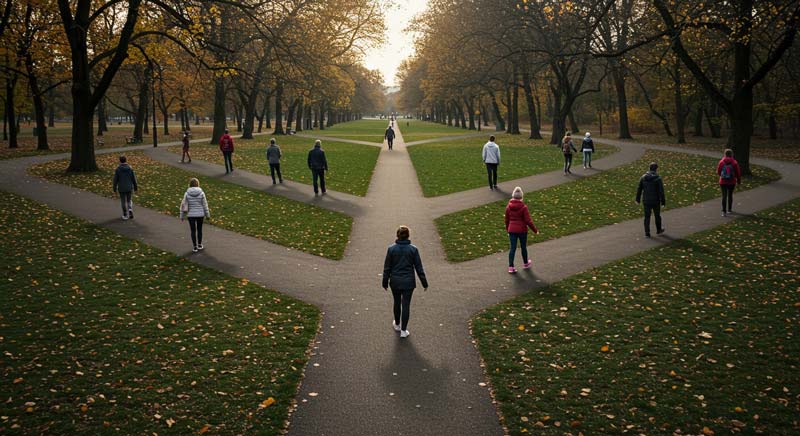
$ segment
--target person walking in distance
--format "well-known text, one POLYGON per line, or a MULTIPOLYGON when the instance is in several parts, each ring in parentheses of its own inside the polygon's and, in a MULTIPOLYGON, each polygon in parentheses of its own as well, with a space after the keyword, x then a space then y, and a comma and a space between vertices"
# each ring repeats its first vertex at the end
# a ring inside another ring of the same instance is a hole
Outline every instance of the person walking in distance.
POLYGON ((276 184, 276 171, 278 176, 280 183, 284 183, 283 182, 282 176, 280 168, 280 161, 282 154, 279 146, 277 146, 275 138, 272 138, 269 145, 266 150, 266 157, 269 163, 270 173, 273 183, 276 184))
POLYGON ((184 162, 187 157, 190 164, 192 160, 189 151, 190 144, 189 137, 189 132, 185 131, 184 130, 182 138, 182 154, 181 163, 185 163, 184 162))
POLYGON ((655 217, 655 221, 657 234, 662 234, 665 230, 662 225, 660 213, 661 207, 665 207, 665 196, 662 178, 657 174, 658 165, 654 162, 649 165, 649 171, 641 177, 638 185, 635 203, 639 204, 642 203, 644 207, 644 222, 645 236, 649 238, 651 236, 650 231, 650 222, 651 212, 655 217))
POLYGON ((325 152, 321 148, 321 140, 316 140, 313 148, 309 151, 307 160, 309 169, 312 171, 312 175, 313 187, 315 195, 318 195, 320 188, 323 195, 326 193, 325 180, 325 172, 328 171, 328 167, 325 152))
POLYGON ((737 184, 741 184, 741 171, 738 163, 733 157, 733 151, 727 148, 724 152, 724 156, 719 162, 717 168, 717 173, 719 177, 719 182, 722 193, 722 210, 721 214, 723 217, 732 212, 733 198, 733 193, 737 184))
POLYGON ((410 304, 413 292, 416 287, 415 270, 425 291, 427 291, 428 283, 421 260, 418 248, 410 243, 410 229, 402 224, 396 231, 397 240, 388 249, 385 257, 382 280, 382 287, 386 290, 391 286, 394 303, 393 308, 393 321, 392 325, 395 331, 400 331, 400 338, 406 338, 410 334, 407 328, 410 316, 410 304))
POLYGON ((126 157, 123 155, 118 158, 120 163, 115 172, 113 178, 113 193, 119 192, 121 206, 122 208, 122 220, 133 219, 132 200, 132 193, 139 190, 135 174, 132 168, 128 165, 126 157))
POLYGON ((488 180, 490 190, 497 189, 497 169, 500 163, 500 152, 499 147, 495 142, 495 136, 491 135, 488 142, 483 146, 482 155, 483 162, 486 164, 488 180))
POLYGON ((395 137, 395 133, 391 125, 386 129, 385 134, 385 138, 387 142, 389 151, 390 150, 392 150, 393 145, 393 141, 395 137))
POLYGON ((581 150, 583 154, 583 169, 591 168, 592 156, 594 149, 594 145, 591 136, 590 132, 586 132, 581 146, 581 150))
POLYGON ((202 230, 204 218, 210 218, 210 213, 207 200, 203 191, 199 186, 199 180, 195 178, 191 178, 189 182, 189 186, 184 195, 180 207, 180 220, 183 221, 185 217, 188 218, 192 243, 192 251, 196 252, 204 249, 203 242, 203 235, 202 230))
POLYGON ((228 128, 227 130, 226 128, 223 135, 220 139, 219 145, 220 149, 223 154, 224 161, 226 170, 226 174, 233 172, 232 155, 234 151, 234 143, 232 138, 229 134, 228 128))
POLYGON ((574 145, 569 131, 568 131, 562 140, 561 145, 562 152, 564 156, 564 174, 571 174, 570 170, 573 156, 573 152, 578 152, 574 145))
POLYGON ((529 227, 535 235, 539 233, 537 228, 532 221, 527 205, 522 201, 523 197, 523 192, 520 186, 514 188, 511 198, 505 210, 505 225, 510 239, 509 265, 508 272, 512 274, 518 272, 514 265, 514 259, 516 252, 517 242, 520 246, 523 262, 523 267, 527 269, 532 265, 532 260, 529 259, 527 249, 527 232, 529 227))

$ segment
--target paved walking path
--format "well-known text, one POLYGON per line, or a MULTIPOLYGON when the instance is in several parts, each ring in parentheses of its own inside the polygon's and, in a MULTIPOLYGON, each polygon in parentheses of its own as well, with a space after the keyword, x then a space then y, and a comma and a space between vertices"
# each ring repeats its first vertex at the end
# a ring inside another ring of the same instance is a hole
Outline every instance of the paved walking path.
MULTIPOLYGON (((339 263, 210 226, 205 230, 206 251, 191 255, 186 226, 173 217, 137 207, 136 220, 122 221, 118 218, 118 201, 28 176, 24 170, 33 163, 66 157, 62 155, 32 157, 0 162, 0 186, 147 243, 232 275, 246 278, 318 305, 325 313, 291 422, 289 435, 503 435, 487 386, 479 359, 468 330, 468 320, 481 308, 582 271, 727 222, 719 214, 718 199, 664 213, 666 237, 643 239, 640 219, 628 221, 534 245, 530 248, 535 267, 512 276, 507 273, 505 252, 458 264, 447 263, 432 219, 442 213, 508 197, 509 185, 523 184, 533 190, 572 180, 556 172, 502 184, 504 195, 481 189, 430 199, 423 198, 399 128, 393 151, 382 148, 366 198, 333 193, 320 205, 354 215, 354 227, 345 258, 339 263), (391 297, 379 287, 383 258, 399 224, 410 225, 412 240, 420 249, 431 287, 427 292, 415 290, 410 327, 411 337, 401 341, 391 327, 391 297)), ((772 167, 782 173, 781 181, 735 195, 737 214, 748 214, 800 196, 800 165, 754 158, 753 163, 772 167)), ((273 189, 266 176, 240 172, 226 180, 312 203, 307 185, 289 183, 273 189)), ((596 169, 608 169, 638 158, 645 147, 687 152, 694 151, 626 142, 616 144, 621 152, 597 161, 596 169)), ((212 177, 219 166, 197 162, 191 168, 212 177)), ((168 158, 158 149, 147 153, 161 160, 168 158)))

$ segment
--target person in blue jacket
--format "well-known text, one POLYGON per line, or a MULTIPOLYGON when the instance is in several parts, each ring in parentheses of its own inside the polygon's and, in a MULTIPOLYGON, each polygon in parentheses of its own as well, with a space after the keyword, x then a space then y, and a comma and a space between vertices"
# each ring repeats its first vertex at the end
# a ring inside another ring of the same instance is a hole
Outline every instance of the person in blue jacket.
POLYGON ((394 317, 392 325, 395 331, 400 331, 400 338, 407 338, 410 334, 407 328, 410 315, 410 303, 414 289, 416 289, 415 270, 425 290, 429 287, 417 247, 411 244, 409 239, 410 231, 407 226, 401 225, 396 231, 397 239, 388 249, 385 260, 382 281, 382 285, 385 291, 390 285, 394 299, 393 312, 394 317))

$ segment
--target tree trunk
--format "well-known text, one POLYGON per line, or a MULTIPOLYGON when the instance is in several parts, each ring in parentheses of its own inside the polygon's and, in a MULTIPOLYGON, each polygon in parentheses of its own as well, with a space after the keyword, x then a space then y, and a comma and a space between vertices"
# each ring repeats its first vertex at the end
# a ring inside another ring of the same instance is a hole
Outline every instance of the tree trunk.
POLYGON ((575 134, 577 134, 580 130, 575 118, 573 109, 572 111, 571 109, 568 114, 568 120, 569 118, 571 132, 575 134))
POLYGON ((463 129, 467 129, 467 123, 464 108, 460 103, 461 102, 454 102, 454 104, 457 108, 458 114, 460 121, 462 130, 463 129))
POLYGON ((319 127, 320 131, 325 130, 326 125, 326 121, 325 117, 327 112, 326 111, 326 101, 324 100, 320 102, 319 111, 319 127))
POLYGON ((673 77, 674 81, 675 116, 676 122, 677 144, 686 144, 685 133, 685 118, 682 91, 682 82, 680 74, 680 64, 678 59, 676 58, 674 68, 675 68, 673 77))
POLYGON ((474 104, 472 98, 466 99, 465 97, 464 102, 468 111, 469 125, 468 130, 476 130, 475 121, 475 115, 474 104))
POLYGON ((771 112, 768 116, 768 120, 769 136, 770 139, 778 139, 777 128, 777 124, 775 115, 771 112))
POLYGON ((495 131, 504 131, 506 127, 495 95, 493 92, 490 92, 491 103, 495 121, 495 131))
POLYGON ((288 109, 287 116, 287 123, 286 128, 288 134, 292 129, 292 125, 294 121, 296 109, 299 102, 299 98, 295 98, 292 102, 288 109))
MULTIPOLYGON (((171 134, 169 132, 169 109, 166 105, 162 105, 160 108, 162 112, 163 124, 163 135, 167 136, 167 135, 171 134)), ((163 100, 163 95, 162 98, 163 100)))
POLYGON ((531 84, 531 79, 527 73, 523 73, 523 87, 525 98, 530 120, 530 132, 529 139, 542 139, 540 128, 538 121, 537 112, 533 96, 533 90, 531 84))
POLYGON ((222 76, 215 79, 214 105, 213 122, 213 128, 210 144, 218 144, 226 128, 226 99, 225 80, 222 76))
POLYGON ((108 131, 106 120, 107 116, 106 115, 106 99, 104 98, 100 100, 97 106, 97 113, 98 125, 97 136, 102 136, 104 132, 108 131))
POLYGON ((48 127, 55 127, 55 114, 54 105, 51 97, 49 104, 48 105, 48 127))
POLYGON ((25 63, 28 74, 28 81, 32 96, 34 111, 35 121, 37 132, 37 150, 49 150, 48 142, 47 129, 45 119, 45 110, 43 98, 39 88, 37 75, 35 74, 33 60, 29 50, 26 50, 25 63))
MULTIPOLYGON (((264 124, 265 118, 269 111, 269 96, 268 94, 264 96, 262 110, 259 119, 258 130, 257 128, 258 133, 261 133, 264 124)), ((271 126, 266 126, 269 127, 271 126)))
POLYGON ((14 91, 16 83, 16 76, 12 78, 7 78, 6 83, 6 117, 8 121, 8 138, 9 144, 8 148, 14 149, 18 148, 18 126, 15 118, 14 91))
POLYGON ((614 66, 612 70, 612 75, 616 91, 619 120, 619 133, 618 137, 621 139, 632 139, 629 124, 627 99, 625 81, 625 72, 616 60, 614 61, 614 66))
POLYGON ((234 117, 237 128, 237 132, 242 132, 243 128, 242 123, 242 107, 235 103, 233 104, 234 108, 234 117))
MULTIPOLYGON (((134 120, 134 128, 132 136, 138 140, 143 140, 143 133, 147 133, 146 117, 147 115, 147 99, 149 87, 148 80, 143 78, 139 88, 137 107, 134 120)), ((143 77, 149 77, 149 70, 145 72, 143 77)))
POLYGON ((519 87, 517 81, 517 77, 515 73, 512 86, 513 88, 512 95, 513 99, 512 106, 512 119, 511 134, 520 134, 519 123, 519 87))
POLYGON ((702 106, 698 106, 695 111, 694 126, 693 136, 700 137, 704 136, 702 128, 703 120, 703 110, 702 106))
POLYGON ((732 102, 732 128, 727 142, 728 148, 732 149, 737 160, 741 168, 742 174, 750 175, 751 174, 749 161, 753 121, 753 95, 751 87, 739 90, 732 102))
POLYGON ((283 84, 279 81, 276 88, 275 109, 275 129, 273 134, 278 135, 282 135, 286 134, 283 128, 283 115, 282 110, 283 88, 283 84))
POLYGON ((298 106, 296 110, 295 132, 299 132, 303 130, 303 120, 304 110, 303 99, 302 97, 298 99, 298 106))

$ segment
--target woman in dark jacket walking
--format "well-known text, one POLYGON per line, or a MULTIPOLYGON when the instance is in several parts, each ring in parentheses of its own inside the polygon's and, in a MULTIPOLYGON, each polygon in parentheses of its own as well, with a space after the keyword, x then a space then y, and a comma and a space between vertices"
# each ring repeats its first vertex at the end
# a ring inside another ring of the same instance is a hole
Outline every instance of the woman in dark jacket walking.
POLYGON ((532 264, 532 260, 528 259, 527 246, 527 231, 529 227, 535 234, 539 233, 530 216, 529 210, 522 200, 523 194, 521 187, 515 187, 505 212, 505 224, 509 237, 510 242, 509 261, 509 267, 508 272, 512 274, 518 272, 514 266, 514 259, 516 251, 517 242, 519 241, 524 264, 523 267, 528 269, 532 264))
POLYGON ((417 247, 411 244, 409 239, 410 231, 407 226, 400 226, 397 231, 397 240, 388 249, 384 264, 382 286, 386 291, 390 285, 394 299, 393 312, 393 328, 400 333, 400 338, 406 338, 410 334, 407 328, 410 315, 410 303, 413 291, 416 287, 415 270, 425 290, 429 287, 417 247))
POLYGON ((733 157, 733 151, 730 149, 725 149, 724 156, 719 162, 717 168, 717 173, 719 176, 719 182, 722 193, 722 211, 721 215, 724 217, 732 211, 733 195, 736 185, 741 183, 741 171, 738 163, 733 157))

